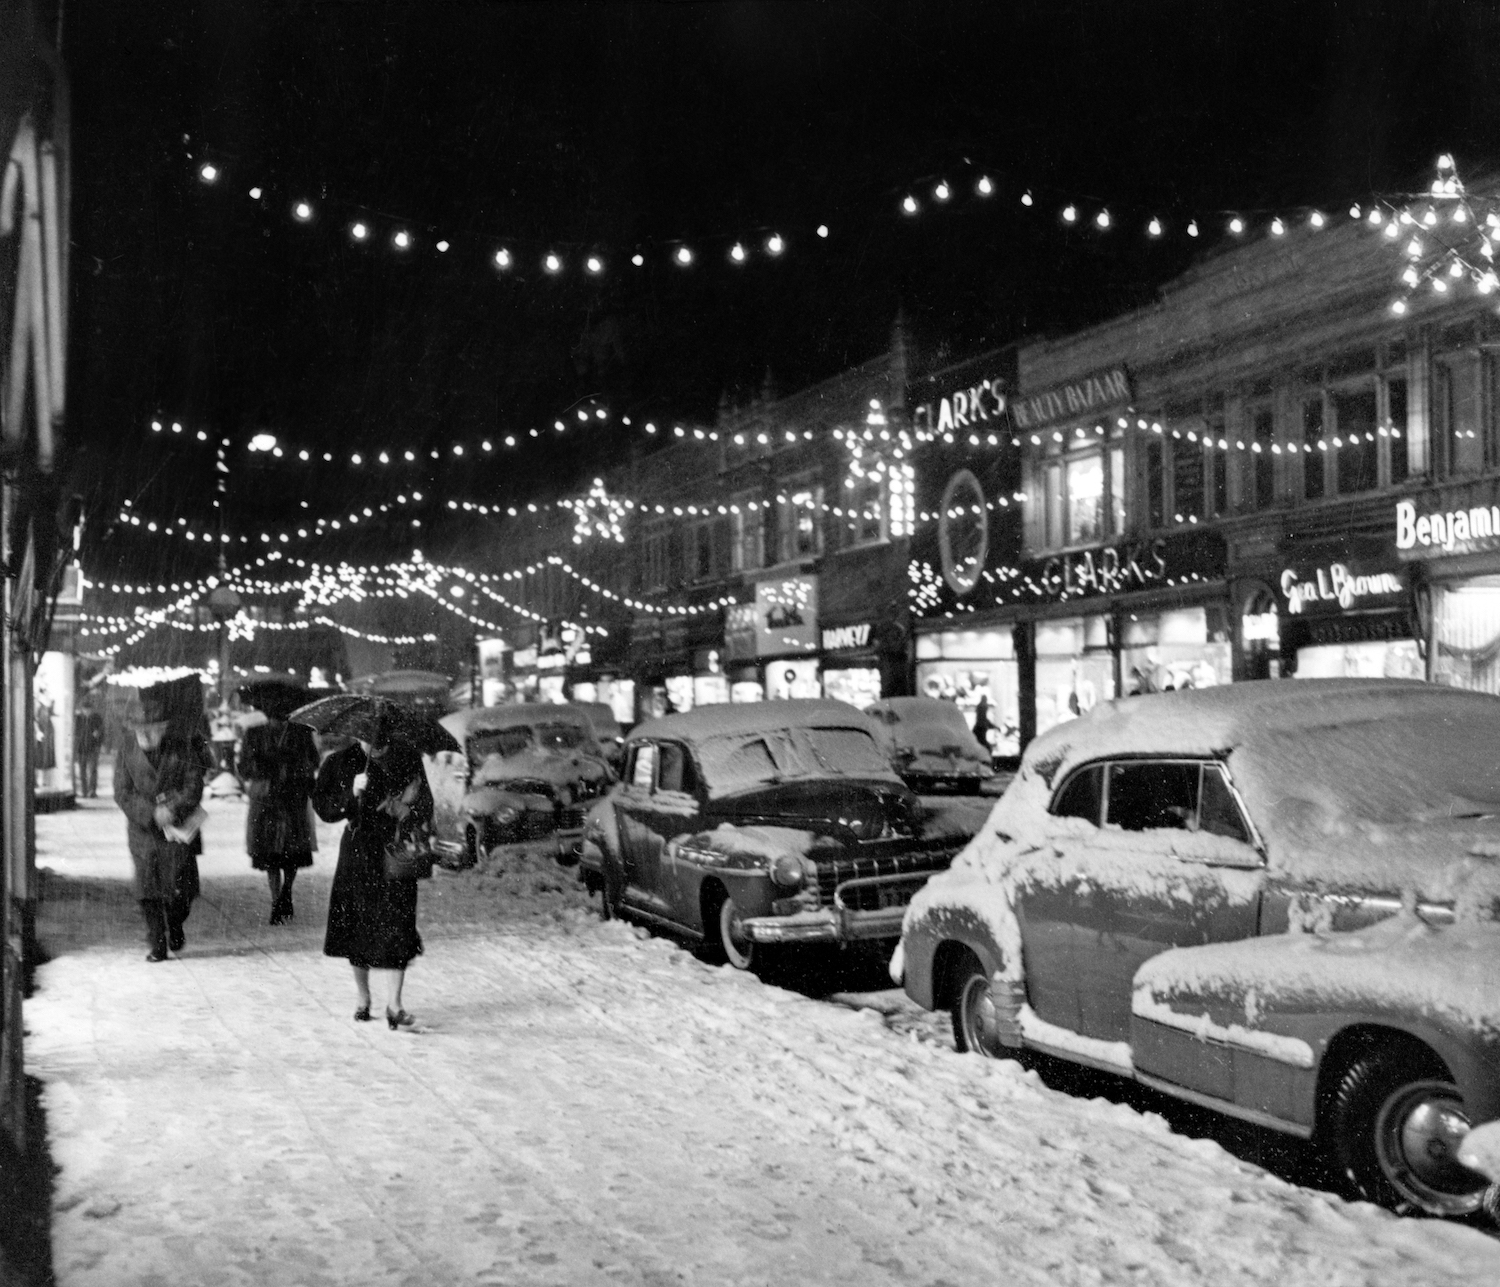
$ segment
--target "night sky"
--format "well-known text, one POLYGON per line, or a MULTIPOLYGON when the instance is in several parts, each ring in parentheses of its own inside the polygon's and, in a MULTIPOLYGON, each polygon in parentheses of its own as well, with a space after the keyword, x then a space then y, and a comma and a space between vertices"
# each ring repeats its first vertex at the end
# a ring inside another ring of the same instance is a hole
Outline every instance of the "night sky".
MULTIPOLYGON (((882 352, 899 311, 925 368, 1024 336, 1075 328, 1137 304, 1222 238, 1223 212, 1325 207, 1426 183, 1437 153, 1451 150, 1470 176, 1490 167, 1500 129, 1497 9, 1471 4, 936 3, 282 3, 88 0, 67 6, 63 42, 74 106, 74 299, 69 430, 90 515, 88 565, 155 580, 207 570, 208 550, 109 525, 123 498, 158 516, 210 522, 214 457, 192 432, 243 439, 260 430, 315 448, 428 450, 515 432, 527 446, 498 463, 452 462, 400 477, 429 496, 505 502, 558 491, 641 442, 644 420, 704 419, 771 386, 788 393, 882 352), (1063 228, 1056 213, 1069 199, 1113 214, 1111 232, 1063 228), (594 398, 608 420, 546 442, 554 417, 594 398), (788 238, 784 256, 731 266, 726 251, 739 238, 754 250, 771 230, 788 238), (1209 235, 1148 240, 1140 230, 1154 213, 1177 231, 1195 214, 1209 235), (175 443, 148 430, 156 415, 189 427, 175 443), (939 177, 955 185, 952 202, 935 209, 928 194, 939 177), (305 226, 290 218, 291 202, 307 197, 318 214, 305 226), (568 262, 556 279, 537 267, 548 248, 568 262), (517 257, 503 276, 488 261, 501 244, 517 257), (898 210, 908 191, 930 207, 913 219, 898 210), (669 260, 683 242, 698 255, 687 271, 669 260), (597 280, 580 269, 591 250, 607 262, 597 280), (403 255, 387 239, 401 226, 416 239, 403 255), (195 177, 205 159, 223 172, 212 187, 195 177), (373 229, 366 246, 347 234, 356 217, 373 229), (997 184, 988 201, 972 193, 980 173, 997 184)), ((227 520, 236 531, 391 496, 391 476, 347 468, 245 467, 236 453, 227 520)), ((319 555, 392 556, 411 548, 408 529, 377 526, 351 541, 318 543, 319 555)))

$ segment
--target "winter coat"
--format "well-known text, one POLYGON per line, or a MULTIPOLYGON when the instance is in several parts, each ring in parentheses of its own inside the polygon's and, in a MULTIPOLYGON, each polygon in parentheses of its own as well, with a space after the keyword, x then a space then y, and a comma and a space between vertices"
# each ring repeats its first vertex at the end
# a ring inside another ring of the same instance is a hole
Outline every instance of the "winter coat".
POLYGON ((357 745, 329 756, 320 767, 312 798, 318 816, 329 823, 347 818, 330 895, 324 954, 348 959, 357 968, 401 969, 424 950, 416 925, 417 881, 386 879, 384 868, 384 848, 402 825, 398 803, 410 787, 416 786, 404 825, 430 823, 434 805, 419 755, 393 747, 385 760, 368 761, 361 747, 357 745), (369 775, 365 791, 356 797, 352 789, 353 778, 362 771, 369 775))
POLYGON ((169 841, 153 817, 158 802, 170 805, 174 824, 181 824, 199 807, 203 793, 206 749, 195 740, 165 739, 156 751, 146 752, 131 736, 116 757, 113 787, 115 801, 127 817, 127 839, 134 870, 134 890, 137 900, 193 899, 199 894, 199 876, 196 857, 202 850, 201 832, 188 842, 169 841))
POLYGON ((246 846, 253 868, 311 866, 316 840, 309 800, 318 769, 318 753, 310 728, 277 720, 249 728, 244 738, 239 761, 240 775, 247 780, 248 804, 246 846))

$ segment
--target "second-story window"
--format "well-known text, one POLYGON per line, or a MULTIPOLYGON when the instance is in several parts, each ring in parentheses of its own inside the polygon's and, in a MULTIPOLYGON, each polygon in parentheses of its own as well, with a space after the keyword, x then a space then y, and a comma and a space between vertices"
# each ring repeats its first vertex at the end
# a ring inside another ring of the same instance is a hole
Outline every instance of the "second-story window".
POLYGON ((1360 388, 1336 391, 1330 397, 1334 414, 1337 489, 1340 495, 1375 489, 1378 484, 1377 464, 1378 460, 1376 428, 1376 391, 1372 384, 1360 388))
POLYGON ((1275 420, 1271 406, 1258 406, 1251 411, 1251 460, 1250 499, 1255 509, 1266 509, 1275 505, 1275 455, 1272 450, 1275 445, 1275 420))
POLYGON ((1092 429, 1075 429, 1070 436, 1059 434, 1040 468, 1041 509, 1039 536, 1046 548, 1097 544, 1123 532, 1125 523, 1125 469, 1122 430, 1113 426, 1106 441, 1103 426, 1092 429))
POLYGON ((663 525, 647 531, 644 540, 643 577, 643 590, 660 590, 668 587, 670 571, 669 558, 669 533, 663 525))
POLYGON ((862 477, 854 478, 855 486, 844 491, 847 500, 846 541, 848 545, 868 544, 885 538, 886 489, 883 475, 867 472, 862 477))
POLYGON ((764 510, 760 502, 759 493, 744 493, 734 497, 731 504, 730 524, 731 540, 731 566, 734 571, 749 571, 762 567, 765 561, 764 540, 764 510))
POLYGON ((787 481, 781 494, 786 498, 779 505, 779 561, 787 561, 820 555, 822 551, 822 523, 823 491, 822 485, 807 479, 787 481))
POLYGON ((696 522, 690 530, 688 554, 693 579, 699 581, 710 580, 719 573, 716 555, 716 520, 696 522))
POLYGON ((1323 440, 1324 418, 1324 407, 1322 394, 1316 394, 1305 399, 1302 406, 1302 418, 1303 440, 1302 447, 1304 495, 1307 500, 1320 499, 1325 493, 1325 475, 1326 444, 1323 440))

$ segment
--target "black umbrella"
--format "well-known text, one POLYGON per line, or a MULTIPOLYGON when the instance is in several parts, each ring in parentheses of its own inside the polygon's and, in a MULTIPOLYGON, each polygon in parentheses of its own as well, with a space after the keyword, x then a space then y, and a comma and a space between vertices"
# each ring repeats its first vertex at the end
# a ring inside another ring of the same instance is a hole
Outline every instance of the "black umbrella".
POLYGON ((245 683, 236 690, 244 703, 263 712, 271 719, 284 720, 294 711, 308 703, 309 693, 301 681, 292 676, 265 676, 245 683))
POLYGON ((449 732, 430 719, 385 698, 345 693, 321 698, 291 712, 290 719, 328 737, 353 739, 372 744, 383 737, 388 743, 408 746, 424 754, 460 750, 459 745, 449 732))

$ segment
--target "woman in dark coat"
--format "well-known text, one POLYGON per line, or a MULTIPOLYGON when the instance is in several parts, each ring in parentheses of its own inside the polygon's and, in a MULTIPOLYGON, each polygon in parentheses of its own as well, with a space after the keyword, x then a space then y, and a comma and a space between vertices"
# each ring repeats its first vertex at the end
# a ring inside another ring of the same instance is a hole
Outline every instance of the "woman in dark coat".
POLYGON ((405 967, 424 950, 416 926, 417 880, 390 880, 385 876, 384 851, 390 840, 430 824, 434 807, 419 753, 379 733, 373 744, 361 743, 330 755, 320 767, 312 799, 317 815, 327 822, 347 819, 331 890, 324 953, 350 960, 358 998, 355 1020, 371 1019, 370 972, 382 975, 386 986, 386 1020, 392 1030, 411 1026, 413 1019, 401 1006, 405 967))
POLYGON ((249 799, 246 844, 252 867, 266 872, 272 903, 269 924, 276 925, 293 918, 292 889, 298 870, 312 865, 316 839, 308 802, 318 770, 318 754, 311 730, 268 713, 267 722, 247 729, 241 750, 240 771, 246 782, 249 799))
POLYGON ((197 856, 202 850, 199 809, 208 759, 205 745, 172 726, 164 701, 154 689, 147 689, 127 718, 131 728, 117 758, 113 781, 114 798, 128 819, 127 838, 134 871, 134 892, 146 923, 150 962, 166 961, 169 950, 180 951, 185 944, 184 923, 199 892, 197 856), (189 827, 193 834, 185 841, 170 838, 166 830, 189 827))

